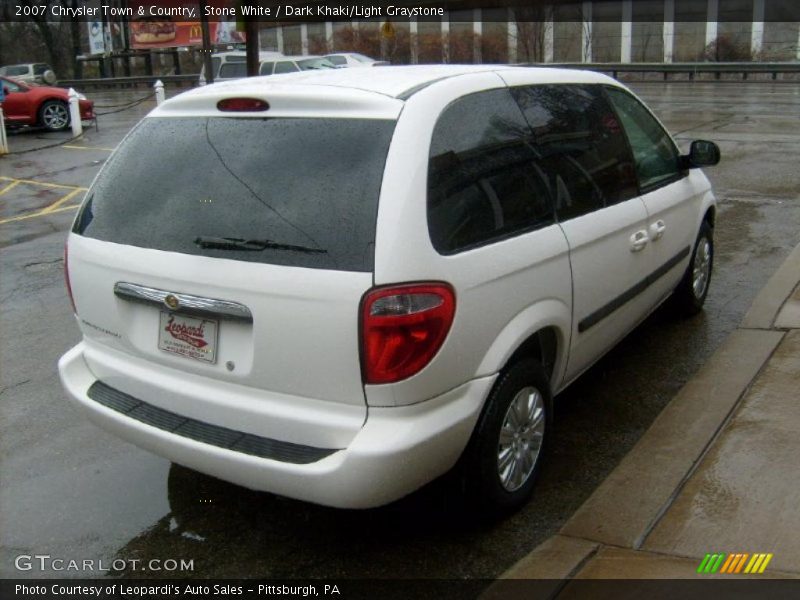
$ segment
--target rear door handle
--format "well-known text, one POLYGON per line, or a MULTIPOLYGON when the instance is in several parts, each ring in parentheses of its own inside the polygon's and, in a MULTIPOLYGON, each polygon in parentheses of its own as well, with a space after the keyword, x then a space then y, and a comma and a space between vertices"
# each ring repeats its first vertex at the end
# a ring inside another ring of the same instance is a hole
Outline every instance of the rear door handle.
POLYGON ((630 248, 631 252, 636 252, 640 251, 645 248, 649 240, 649 238, 646 230, 640 230, 633 234, 630 238, 630 248))
POLYGON ((654 223, 650 225, 650 238, 655 241, 661 238, 664 234, 666 228, 665 224, 663 220, 659 220, 654 223))

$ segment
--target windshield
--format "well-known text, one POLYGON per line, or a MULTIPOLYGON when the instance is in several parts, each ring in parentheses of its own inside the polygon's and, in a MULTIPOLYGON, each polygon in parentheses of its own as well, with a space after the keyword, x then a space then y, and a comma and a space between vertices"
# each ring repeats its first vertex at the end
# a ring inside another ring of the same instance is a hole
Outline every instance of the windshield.
POLYGON ((302 60, 297 61, 297 65, 299 66, 300 70, 304 70, 325 69, 335 68, 335 65, 325 58, 315 58, 302 60))
POLYGON ((114 154, 89 193, 72 231, 97 239, 140 247, 212 257, 304 267, 354 271, 372 271, 377 207, 385 160, 395 123, 389 120, 314 118, 151 118, 143 120, 114 154))

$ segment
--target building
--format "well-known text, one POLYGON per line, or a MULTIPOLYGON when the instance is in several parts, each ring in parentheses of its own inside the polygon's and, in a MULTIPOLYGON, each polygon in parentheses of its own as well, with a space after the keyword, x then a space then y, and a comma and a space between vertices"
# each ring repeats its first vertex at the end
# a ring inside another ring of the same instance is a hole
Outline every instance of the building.
POLYGON ((381 35, 382 19, 354 22, 319 22, 267 27, 261 31, 261 49, 282 51, 287 54, 318 54, 333 51, 359 51, 374 57, 383 57, 395 63, 482 62, 690 62, 700 60, 743 61, 755 60, 778 61, 800 60, 800 29, 794 0, 601 0, 562 3, 552 6, 525 6, 511 8, 453 11, 436 20, 392 21, 393 36, 381 35))

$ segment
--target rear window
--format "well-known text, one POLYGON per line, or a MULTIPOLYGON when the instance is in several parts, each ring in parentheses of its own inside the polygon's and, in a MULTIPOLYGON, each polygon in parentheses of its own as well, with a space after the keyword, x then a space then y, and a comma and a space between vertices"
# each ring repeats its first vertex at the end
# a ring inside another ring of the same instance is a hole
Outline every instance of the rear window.
POLYGON ((247 76, 247 67, 246 63, 238 62, 227 62, 221 66, 219 73, 219 78, 243 78, 247 76))
POLYGON ((138 125, 111 158, 87 196, 72 231, 99 240, 153 249, 219 258, 313 268, 370 272, 373 268, 377 207, 384 165, 395 123, 391 120, 307 118, 148 118, 138 125), (256 250, 207 248, 198 239, 219 238, 273 242, 282 246, 256 250))

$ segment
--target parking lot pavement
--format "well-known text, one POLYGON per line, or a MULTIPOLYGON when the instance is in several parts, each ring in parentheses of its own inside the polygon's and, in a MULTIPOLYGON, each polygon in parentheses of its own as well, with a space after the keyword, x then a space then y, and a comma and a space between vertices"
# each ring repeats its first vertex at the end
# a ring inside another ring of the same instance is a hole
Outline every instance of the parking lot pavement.
MULTIPOLYGON (((62 256, 64 241, 80 192, 55 207, 64 211, 38 214, 78 189, 88 187, 99 166, 148 106, 99 118, 99 131, 87 129, 84 139, 60 147, 0 158, 0 190, 20 181, 0 197, 1 218, 36 215, 0 224, 0 455, 0 576, 21 576, 13 567, 13 557, 24 552, 83 558, 186 558, 195 560, 195 571, 169 575, 308 577, 495 577, 559 531, 632 448, 680 389, 701 369, 736 328, 769 277, 800 240, 800 183, 795 157, 800 154, 799 89, 798 84, 651 83, 633 86, 684 145, 696 137, 722 141, 723 162, 708 172, 719 197, 714 275, 704 313, 684 321, 661 309, 558 398, 552 448, 531 503, 507 520, 491 525, 468 522, 436 483, 387 508, 360 512, 328 509, 243 489, 178 467, 99 431, 68 405, 56 377, 55 362, 79 337, 63 287, 62 256), (55 188, 26 181, 68 186, 55 188)), ((18 133, 10 138, 11 150, 67 139, 52 134, 18 133)), ((132 576, 165 574, 129 571, 132 576)))
POLYGON ((755 575, 773 578, 800 578, 800 488, 800 463, 800 406, 795 399, 800 379, 800 250, 798 246, 759 294, 747 317, 699 372, 683 388, 628 455, 554 537, 544 543, 506 573, 506 578, 590 578, 677 579, 755 575))
POLYGON ((91 94, 98 116, 96 124, 85 122, 83 135, 74 140, 70 131, 56 133, 26 128, 11 131, 8 137, 10 154, 0 160, 0 248, 40 237, 52 232, 65 230, 92 180, 118 143, 137 121, 156 105, 147 89, 133 92, 91 94), (126 108, 131 102, 143 101, 126 108))

